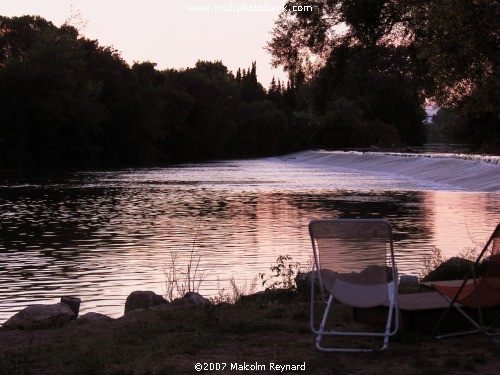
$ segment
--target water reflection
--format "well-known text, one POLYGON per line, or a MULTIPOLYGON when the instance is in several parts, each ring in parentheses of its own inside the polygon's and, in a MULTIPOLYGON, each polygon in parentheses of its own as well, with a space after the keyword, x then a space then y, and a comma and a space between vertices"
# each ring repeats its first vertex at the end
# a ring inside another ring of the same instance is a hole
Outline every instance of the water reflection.
POLYGON ((227 287, 227 280, 233 276, 240 282, 252 280, 259 272, 268 272, 276 257, 288 253, 298 262, 307 263, 311 253, 307 224, 312 218, 347 217, 386 217, 393 223, 397 258, 401 274, 419 274, 421 257, 437 245, 447 257, 472 244, 470 237, 483 241, 500 219, 499 194, 420 190, 406 180, 382 179, 370 175, 296 166, 283 166, 271 160, 259 160, 182 166, 173 168, 86 173, 42 177, 8 176, 0 183, 1 230, 0 251, 3 260, 0 264, 0 323, 29 303, 53 303, 62 295, 74 295, 82 298, 81 312, 95 311, 116 316, 122 315, 125 297, 134 290, 153 290, 161 294, 164 280, 163 266, 170 262, 173 250, 184 256, 194 247, 202 254, 201 268, 210 271, 201 293, 214 296, 218 287, 227 287))

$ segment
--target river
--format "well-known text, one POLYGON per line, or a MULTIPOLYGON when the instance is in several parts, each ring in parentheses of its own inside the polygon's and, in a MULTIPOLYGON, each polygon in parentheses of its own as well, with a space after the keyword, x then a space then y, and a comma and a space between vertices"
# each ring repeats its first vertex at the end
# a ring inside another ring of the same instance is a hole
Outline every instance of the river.
POLYGON ((445 257, 453 256, 486 240, 500 219, 500 158, 443 154, 394 154, 308 151, 280 157, 178 165, 164 168, 132 169, 113 171, 87 171, 59 174, 4 174, 0 181, 0 254, 0 323, 29 304, 57 302, 62 295, 81 297, 80 313, 94 311, 116 317, 122 315, 126 296, 134 290, 152 290, 159 294, 165 293, 165 273, 177 253, 177 265, 184 265, 192 251, 200 256, 198 271, 205 274, 199 293, 213 297, 221 289, 229 289, 228 281, 232 276, 238 284, 249 283, 260 273, 271 274, 270 267, 279 255, 289 254, 294 260, 306 266, 312 253, 306 224, 313 218, 358 217, 386 217, 393 225, 396 256, 400 274, 419 275, 422 268, 421 259, 435 247, 440 249, 445 257))

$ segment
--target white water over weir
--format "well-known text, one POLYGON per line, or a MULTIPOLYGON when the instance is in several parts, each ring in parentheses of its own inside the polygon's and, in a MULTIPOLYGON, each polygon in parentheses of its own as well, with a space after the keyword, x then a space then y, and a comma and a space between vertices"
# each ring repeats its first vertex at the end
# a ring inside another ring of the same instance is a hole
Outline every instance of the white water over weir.
POLYGON ((418 181, 426 181, 433 184, 439 190, 444 189, 486 192, 500 192, 500 156, 488 156, 461 154, 433 154, 368 152, 350 151, 305 151, 286 156, 286 160, 310 165, 387 175, 388 174, 418 181))

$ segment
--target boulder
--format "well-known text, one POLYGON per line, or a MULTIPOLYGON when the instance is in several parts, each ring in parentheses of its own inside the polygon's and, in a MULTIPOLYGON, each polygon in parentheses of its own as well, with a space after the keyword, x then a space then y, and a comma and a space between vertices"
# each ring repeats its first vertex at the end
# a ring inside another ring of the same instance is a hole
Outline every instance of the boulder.
MULTIPOLYGON (((295 280, 297 288, 297 293, 300 297, 305 298, 309 298, 311 293, 311 289, 312 271, 310 272, 298 272, 295 280)), ((317 277, 315 276, 314 284, 315 293, 320 293, 319 283, 317 277)), ((337 276, 333 274, 333 270, 328 272, 332 272, 332 274, 327 277, 334 278, 337 276)), ((326 276, 323 272, 322 275, 324 277, 326 276)))
POLYGON ((3 327, 9 329, 40 329, 58 327, 74 318, 74 313, 68 305, 60 303, 56 304, 50 305, 35 304, 27 307, 13 316, 3 324, 3 327))
POLYGON ((301 294, 305 294, 310 293, 310 286, 312 274, 312 272, 298 272, 295 278, 295 282, 297 287, 297 291, 301 294))
POLYGON ((175 300, 171 303, 177 306, 201 305, 206 304, 212 304, 212 302, 198 293, 196 292, 188 292, 183 296, 185 297, 175 299, 175 300))
POLYGON ((262 302, 266 297, 266 292, 264 291, 260 291, 249 295, 242 295, 236 303, 255 303, 262 302))
POLYGON ((416 293, 421 292, 421 286, 419 282, 418 277, 413 275, 401 275, 399 279, 399 293, 404 294, 416 293))
POLYGON ((65 304, 69 306, 72 311, 73 311, 74 315, 73 319, 75 319, 78 317, 81 301, 80 299, 75 297, 63 296, 60 302, 65 304))
POLYGON ((425 282, 434 281, 457 280, 463 279, 474 263, 469 260, 457 257, 453 257, 440 265, 421 280, 425 282))
POLYGON ((169 302, 162 296, 158 295, 151 291, 134 291, 127 297, 125 305, 125 314, 126 314, 136 309, 148 309, 151 307, 158 306, 169 302))
POLYGON ((198 305, 199 304, 212 304, 212 302, 206 298, 200 295, 199 293, 195 292, 189 292, 185 294, 184 298, 189 300, 194 304, 198 305))
POLYGON ((101 320, 112 320, 112 318, 106 315, 94 312, 89 312, 79 317, 78 320, 80 322, 89 322, 101 320))

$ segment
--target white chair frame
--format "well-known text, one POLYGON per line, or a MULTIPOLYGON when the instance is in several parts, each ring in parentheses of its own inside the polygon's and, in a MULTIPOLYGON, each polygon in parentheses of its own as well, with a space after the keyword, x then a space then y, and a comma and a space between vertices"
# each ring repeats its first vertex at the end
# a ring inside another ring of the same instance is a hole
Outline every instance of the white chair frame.
POLYGON ((320 351, 333 352, 368 352, 375 351, 375 349, 359 348, 350 348, 326 347, 322 345, 322 339, 324 335, 343 336, 378 337, 383 337, 383 343, 379 350, 383 350, 388 347, 389 337, 395 335, 399 328, 399 310, 398 287, 398 273, 395 260, 392 236, 392 228, 389 222, 384 219, 314 219, 309 224, 309 229, 313 248, 314 258, 313 269, 311 273, 311 295, 310 318, 310 325, 312 332, 316 334, 316 346, 320 351), (392 281, 387 284, 388 292, 388 314, 384 332, 354 332, 330 330, 324 330, 335 299, 334 295, 329 295, 327 301, 325 297, 325 291, 320 271, 320 267, 318 251, 311 227, 318 221, 325 222, 374 223, 376 222, 382 225, 387 225, 389 230, 389 236, 388 240, 390 253, 389 258, 393 273, 392 281), (322 320, 319 327, 315 326, 314 317, 315 293, 315 279, 318 278, 319 288, 322 296, 323 302, 326 306, 324 309, 322 320), (394 320, 394 325, 392 331, 391 328, 394 320))

